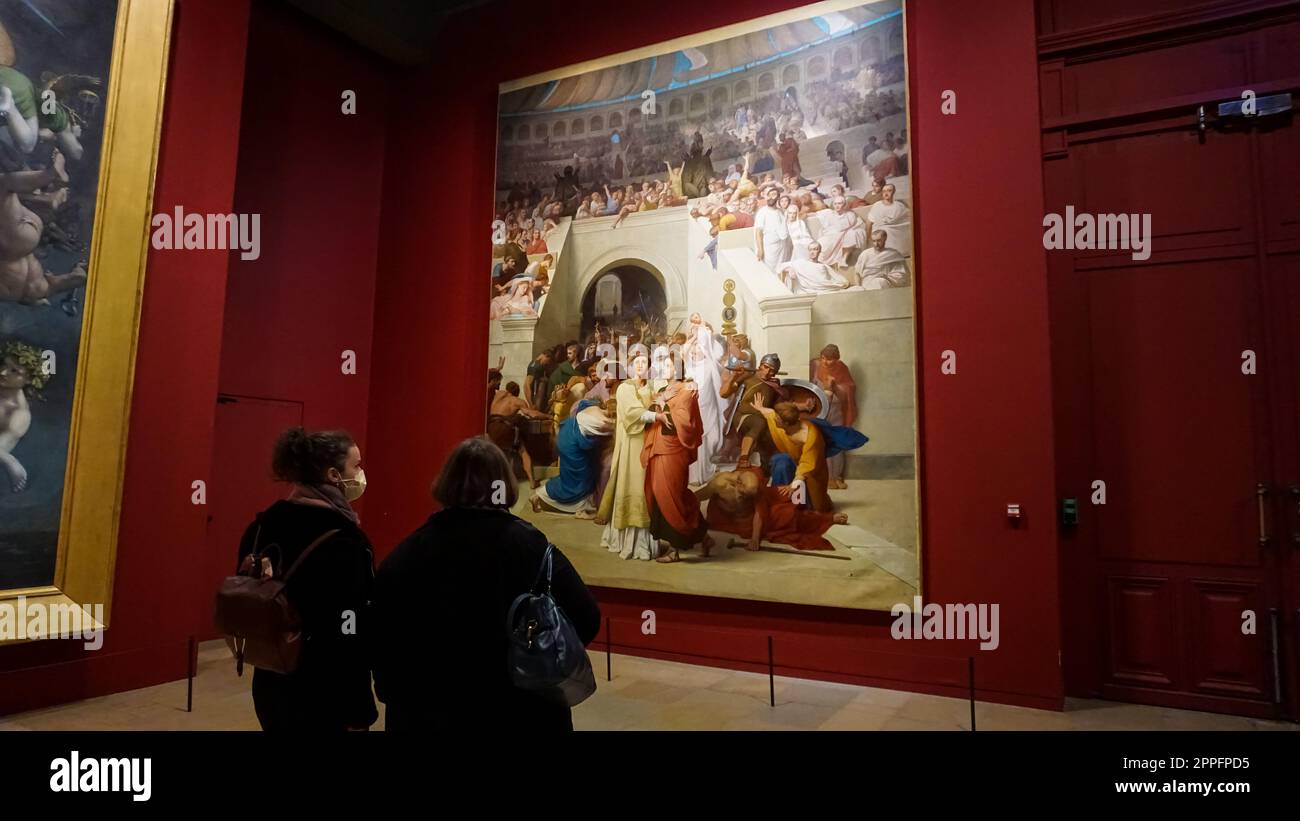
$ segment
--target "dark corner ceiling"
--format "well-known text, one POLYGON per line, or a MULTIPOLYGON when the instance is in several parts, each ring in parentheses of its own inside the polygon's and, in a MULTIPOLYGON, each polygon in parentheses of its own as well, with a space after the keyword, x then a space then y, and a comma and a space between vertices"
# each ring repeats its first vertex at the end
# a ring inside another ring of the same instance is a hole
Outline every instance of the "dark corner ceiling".
POLYGON ((488 4, 494 0, 286 0, 289 4, 337 30, 371 52, 401 65, 417 65, 430 59, 435 36, 448 17, 463 11, 488 4))

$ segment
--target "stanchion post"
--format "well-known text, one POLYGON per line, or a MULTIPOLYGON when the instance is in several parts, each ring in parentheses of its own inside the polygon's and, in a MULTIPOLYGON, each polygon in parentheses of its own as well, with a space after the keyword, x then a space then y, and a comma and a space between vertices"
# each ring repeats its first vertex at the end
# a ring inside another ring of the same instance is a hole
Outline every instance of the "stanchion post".
POLYGON ((968 658, 968 670, 969 692, 971 731, 976 731, 976 700, 975 677, 975 659, 973 655, 968 658))
POLYGON ((769 673, 769 684, 770 706, 774 708, 775 704, 774 673, 773 638, 770 634, 767 638, 768 661, 769 673))
POLYGON ((612 649, 611 626, 611 620, 609 616, 606 619, 606 639, 607 661, 607 682, 612 682, 612 649))
POLYGON ((187 703, 186 712, 192 712, 193 702, 193 684, 195 673, 196 647, 196 641, 194 636, 189 636, 187 643, 187 703))

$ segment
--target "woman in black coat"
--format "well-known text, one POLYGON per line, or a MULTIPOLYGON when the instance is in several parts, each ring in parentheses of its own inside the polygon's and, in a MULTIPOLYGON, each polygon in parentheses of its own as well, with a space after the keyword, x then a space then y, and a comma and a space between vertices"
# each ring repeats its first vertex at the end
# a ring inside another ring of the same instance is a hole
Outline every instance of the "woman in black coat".
POLYGON ((264 731, 334 731, 367 729, 378 717, 371 686, 366 619, 374 581, 373 551, 350 504, 366 487, 358 447, 349 435, 342 432, 307 433, 300 427, 287 430, 276 443, 272 460, 275 477, 292 484, 290 495, 259 514, 240 540, 240 563, 257 548, 268 553, 277 574, 285 574, 307 547, 328 531, 339 531, 318 545, 287 583, 286 594, 301 616, 305 640, 298 669, 288 676, 259 668, 253 673, 252 692, 256 714, 264 731))
MULTIPOLYGON (((433 490, 442 508, 406 539, 382 562, 377 575, 372 624, 375 643, 374 677, 377 696, 387 705, 385 727, 394 732, 441 730, 572 731, 570 707, 513 686, 507 667, 508 636, 507 611, 517 596, 533 588, 549 540, 543 533, 508 511, 518 498, 509 463, 500 449, 482 437, 463 441, 447 460, 433 490)), ((552 595, 586 645, 599 633, 599 607, 570 562, 556 549, 553 553, 552 595)))

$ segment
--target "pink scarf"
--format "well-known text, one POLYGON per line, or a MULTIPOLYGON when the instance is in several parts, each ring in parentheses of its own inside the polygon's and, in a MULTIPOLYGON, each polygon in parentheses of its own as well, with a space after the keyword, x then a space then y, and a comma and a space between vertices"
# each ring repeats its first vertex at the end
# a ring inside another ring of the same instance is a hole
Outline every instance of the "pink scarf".
POLYGON ((342 492, 335 486, 328 484, 307 485, 295 483, 287 499, 292 503, 309 505, 333 509, 350 520, 355 524, 359 523, 359 516, 353 509, 342 492))

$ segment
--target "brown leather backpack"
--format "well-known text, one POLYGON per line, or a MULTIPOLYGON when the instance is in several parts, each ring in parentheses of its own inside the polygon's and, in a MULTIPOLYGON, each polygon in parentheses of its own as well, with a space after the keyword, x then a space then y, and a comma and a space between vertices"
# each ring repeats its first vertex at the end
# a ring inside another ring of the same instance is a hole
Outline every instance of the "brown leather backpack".
POLYGON ((285 592, 287 583, 316 548, 340 531, 336 529, 327 531, 307 546, 285 573, 278 575, 267 554, 280 546, 274 543, 259 550, 261 530, 260 523, 255 534, 253 552, 245 557, 237 575, 225 578, 216 592, 214 622, 216 630, 224 636, 236 659, 238 675, 242 676, 245 661, 255 667, 283 674, 294 673, 300 662, 304 641, 302 619, 285 592))

